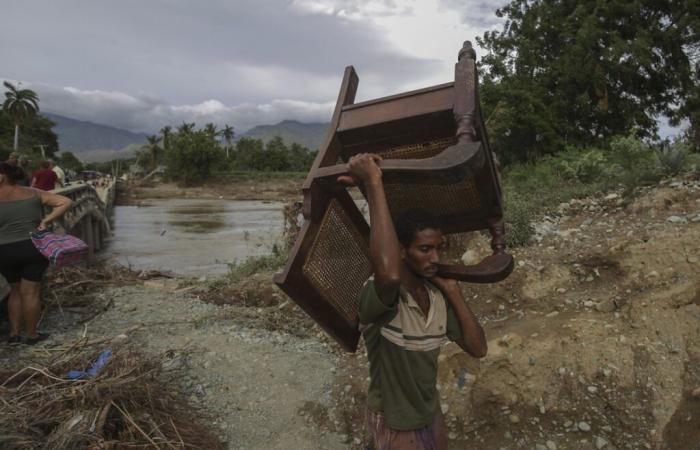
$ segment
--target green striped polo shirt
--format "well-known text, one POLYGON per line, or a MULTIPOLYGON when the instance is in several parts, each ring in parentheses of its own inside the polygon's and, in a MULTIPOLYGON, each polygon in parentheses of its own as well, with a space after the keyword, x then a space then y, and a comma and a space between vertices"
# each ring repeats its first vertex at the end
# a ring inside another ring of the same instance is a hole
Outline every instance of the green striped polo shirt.
POLYGON ((439 397, 436 387, 437 361, 441 346, 449 340, 457 340, 462 334, 456 315, 438 288, 429 282, 425 283, 431 301, 428 316, 424 316, 417 303, 405 289, 401 286, 396 303, 390 307, 381 302, 374 288, 374 282, 371 277, 365 284, 360 294, 359 321, 368 354, 370 370, 370 384, 368 394, 368 408, 383 413, 388 427, 397 430, 412 430, 422 428, 431 424, 439 406, 439 397))

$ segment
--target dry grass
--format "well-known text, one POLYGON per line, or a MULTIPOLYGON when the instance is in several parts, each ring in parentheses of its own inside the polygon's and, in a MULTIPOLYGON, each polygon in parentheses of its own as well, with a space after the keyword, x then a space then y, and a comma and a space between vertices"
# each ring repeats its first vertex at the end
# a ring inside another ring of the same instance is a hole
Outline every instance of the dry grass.
POLYGON ((206 414, 189 404, 183 396, 177 393, 175 384, 176 372, 163 370, 164 354, 160 358, 146 357, 132 349, 124 348, 115 350, 105 367, 93 378, 71 381, 66 375, 70 369, 85 370, 101 351, 99 342, 89 343, 81 339, 45 362, 28 365, 12 373, 0 373, 0 448, 7 449, 43 448, 48 449, 85 449, 173 448, 212 449, 224 448, 224 444, 205 424, 207 420, 206 414))

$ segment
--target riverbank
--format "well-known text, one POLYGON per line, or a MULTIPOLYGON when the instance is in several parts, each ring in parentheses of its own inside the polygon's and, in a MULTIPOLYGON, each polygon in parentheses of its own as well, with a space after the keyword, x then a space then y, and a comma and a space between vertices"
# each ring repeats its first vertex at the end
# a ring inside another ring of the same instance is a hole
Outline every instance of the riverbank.
POLYGON ((168 182, 152 182, 141 185, 120 185, 117 198, 117 205, 138 205, 149 199, 168 199, 172 198, 187 199, 212 199, 273 201, 286 202, 301 201, 301 189, 304 179, 304 174, 289 174, 272 179, 253 174, 241 174, 239 177, 234 176, 205 183, 201 186, 189 187, 184 187, 168 182))

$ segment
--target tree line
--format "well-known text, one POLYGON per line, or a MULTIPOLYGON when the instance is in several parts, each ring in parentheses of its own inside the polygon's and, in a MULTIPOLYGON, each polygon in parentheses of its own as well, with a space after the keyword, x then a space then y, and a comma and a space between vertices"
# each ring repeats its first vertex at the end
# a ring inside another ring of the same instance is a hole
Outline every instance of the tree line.
POLYGON ((317 152, 295 143, 287 144, 278 136, 266 143, 259 139, 242 138, 234 143, 234 128, 226 124, 220 132, 215 124, 209 123, 197 130, 195 123, 186 122, 174 129, 168 125, 160 130, 160 134, 149 136, 146 143, 136 155, 136 163, 153 171, 159 165, 165 165, 165 175, 168 179, 188 185, 197 184, 210 179, 213 173, 237 171, 262 171, 303 172, 309 169, 317 152))

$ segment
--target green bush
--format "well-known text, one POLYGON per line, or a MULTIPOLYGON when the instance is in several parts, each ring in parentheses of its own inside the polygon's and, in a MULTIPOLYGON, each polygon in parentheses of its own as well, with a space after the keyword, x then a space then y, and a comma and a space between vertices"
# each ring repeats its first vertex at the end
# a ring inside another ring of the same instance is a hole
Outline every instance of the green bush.
POLYGON ((662 145, 660 149, 657 150, 657 157, 662 167, 668 174, 675 175, 679 173, 684 167, 691 150, 690 145, 686 142, 681 140, 677 140, 669 145, 662 145))
POLYGON ((532 225, 532 220, 535 212, 532 203, 526 200, 526 198, 518 195, 512 195, 505 198, 504 212, 506 223, 506 246, 513 247, 528 245, 534 233, 534 229, 532 225))
POLYGON ((658 160, 652 148, 639 139, 632 136, 622 137, 619 136, 611 139, 609 157, 611 162, 612 176, 618 178, 625 186, 629 190, 638 185, 647 183, 659 180, 660 173, 658 160))
POLYGON ((607 170, 608 162, 604 153, 602 150, 595 148, 583 151, 570 148, 565 151, 555 156, 550 158, 550 163, 556 167, 557 171, 562 178, 568 180, 575 180, 584 183, 599 181, 607 175, 607 170))
POLYGON ((266 272, 273 271, 282 267, 287 259, 287 255, 280 251, 277 245, 274 245, 270 254, 252 257, 241 262, 237 261, 228 263, 229 269, 229 278, 234 281, 241 280, 260 272, 266 272))

